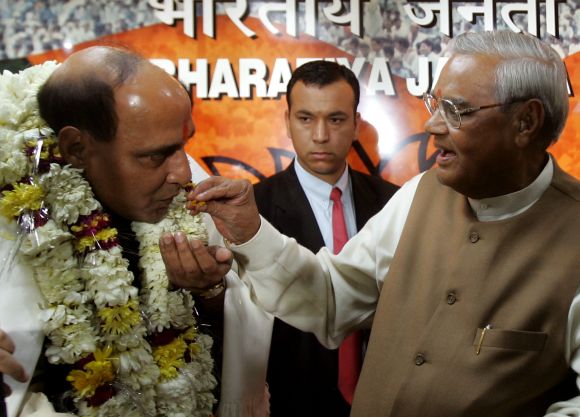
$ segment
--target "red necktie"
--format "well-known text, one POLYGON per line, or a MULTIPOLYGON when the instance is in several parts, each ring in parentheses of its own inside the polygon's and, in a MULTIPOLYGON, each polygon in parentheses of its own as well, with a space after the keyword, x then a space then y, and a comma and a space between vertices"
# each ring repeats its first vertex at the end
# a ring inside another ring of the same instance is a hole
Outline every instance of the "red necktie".
MULTIPOLYGON (((362 363, 362 353, 361 348, 362 344, 360 332, 356 331, 347 337, 341 344, 339 350, 339 372, 338 383, 339 389, 346 401, 351 405, 360 372, 362 363)), ((348 239, 343 207, 341 200, 341 189, 334 187, 331 192, 330 198, 333 202, 332 215, 333 237, 333 248, 335 254, 339 253, 342 248, 348 239)))

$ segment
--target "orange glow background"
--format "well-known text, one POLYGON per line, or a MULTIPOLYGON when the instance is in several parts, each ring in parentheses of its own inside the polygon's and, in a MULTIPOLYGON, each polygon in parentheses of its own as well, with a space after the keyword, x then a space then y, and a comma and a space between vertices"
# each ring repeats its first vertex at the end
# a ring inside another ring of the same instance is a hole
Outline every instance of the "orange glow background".
MULTIPOLYGON (((254 182, 287 166, 293 153, 292 145, 286 134, 283 117, 286 107, 285 96, 275 99, 235 99, 224 97, 218 100, 202 100, 195 98, 193 114, 197 132, 185 149, 209 172, 230 177, 247 178, 254 182)), ((287 58, 294 70, 296 58, 352 57, 335 47, 305 35, 295 38, 285 35, 274 35, 267 31, 257 19, 249 18, 243 22, 258 34, 255 39, 247 38, 225 16, 218 16, 216 23, 217 40, 201 35, 195 40, 184 35, 181 22, 174 27, 161 24, 106 37, 79 45, 76 50, 98 44, 125 45, 148 58, 166 58, 176 63, 179 58, 189 59, 194 67, 197 58, 206 58, 212 67, 218 58, 228 58, 237 74, 239 58, 260 58, 271 69, 277 57, 287 58)), ((394 183, 400 184, 431 165, 429 158, 434 154, 434 149, 423 133, 423 124, 427 118, 427 113, 420 99, 410 95, 407 91, 404 79, 393 76, 397 96, 365 96, 363 84, 359 110, 364 121, 358 151, 352 150, 349 160, 353 168, 366 172, 374 171, 394 183), (373 125, 365 120, 374 119, 373 125)), ((565 170, 580 179, 580 104, 577 97, 570 97, 570 114, 563 135, 551 151, 565 170)), ((580 92, 580 53, 565 60, 574 92, 580 92)), ((29 57, 34 64, 53 59, 59 61, 66 59, 67 53, 60 50, 29 57)))

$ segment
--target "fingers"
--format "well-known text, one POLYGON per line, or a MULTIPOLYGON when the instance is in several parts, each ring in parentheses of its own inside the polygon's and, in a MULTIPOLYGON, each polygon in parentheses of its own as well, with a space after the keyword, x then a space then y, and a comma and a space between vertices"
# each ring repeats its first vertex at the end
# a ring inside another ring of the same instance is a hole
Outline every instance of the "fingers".
POLYGON ((19 382, 25 382, 29 379, 24 369, 12 354, 14 353, 15 347, 11 339, 6 332, 0 330, 0 373, 9 375, 19 382))
POLYGON ((183 233, 179 232, 174 234, 166 233, 162 235, 160 242, 160 250, 162 258, 166 267, 166 271, 171 282, 180 287, 195 287, 197 282, 201 278, 202 272, 189 246, 189 242, 183 233))
POLYGON ((216 246, 205 246, 200 240, 193 240, 189 243, 198 262, 201 268, 206 274, 211 273, 216 266, 220 267, 220 264, 231 265, 233 258, 233 254, 227 249, 216 246), (216 256, 219 251, 220 255, 220 259, 216 256))
POLYGON ((205 246, 202 241, 194 240, 189 241, 183 233, 179 232, 173 235, 169 234, 164 234, 160 240, 160 248, 162 257, 165 264, 168 276, 171 282, 178 287, 190 289, 194 293, 204 290, 220 282, 231 267, 232 257, 231 253, 225 255, 221 250, 217 260, 215 255, 218 251, 214 248, 205 246))
POLYGON ((251 186, 250 182, 246 180, 233 180, 218 176, 214 177, 211 177, 198 184, 193 191, 189 194, 188 199, 206 202, 212 200, 233 199, 245 195, 251 186))
POLYGON ((250 182, 246 180, 232 180, 221 177, 212 177, 199 184, 193 191, 188 194, 188 203, 187 208, 191 210, 193 214, 204 212, 220 217, 224 215, 228 215, 228 207, 233 208, 240 208, 244 210, 255 205, 253 194, 253 188, 250 182))
POLYGON ((213 254, 214 258, 219 262, 232 264, 233 260, 233 253, 229 250, 225 248, 216 246, 212 247, 209 248, 213 250, 213 254))
POLYGON ((258 231, 261 222, 253 193, 253 188, 250 182, 246 180, 232 180, 221 177, 212 177, 200 183, 188 196, 189 203, 188 208, 193 215, 203 212, 208 213, 212 218, 219 232, 232 243, 242 243, 248 241, 258 231))

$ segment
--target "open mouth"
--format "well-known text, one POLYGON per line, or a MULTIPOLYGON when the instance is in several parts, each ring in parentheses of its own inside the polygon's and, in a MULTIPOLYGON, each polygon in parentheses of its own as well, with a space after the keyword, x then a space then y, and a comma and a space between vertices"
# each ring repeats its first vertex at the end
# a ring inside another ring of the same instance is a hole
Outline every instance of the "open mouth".
POLYGON ((440 165, 444 165, 451 162, 456 156, 456 153, 444 148, 439 147, 439 153, 437 157, 437 163, 440 165))

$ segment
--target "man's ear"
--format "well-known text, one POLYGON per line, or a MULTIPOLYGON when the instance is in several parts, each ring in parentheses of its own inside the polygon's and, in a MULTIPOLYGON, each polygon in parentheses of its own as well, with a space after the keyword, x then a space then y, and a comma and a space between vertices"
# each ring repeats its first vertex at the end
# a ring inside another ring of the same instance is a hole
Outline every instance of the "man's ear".
POLYGON ((64 160, 74 168, 84 168, 86 163, 87 148, 89 137, 78 129, 71 126, 66 126, 59 131, 58 138, 59 150, 64 160))
POLYGON ((537 99, 529 99, 523 103, 517 111, 514 120, 516 124, 516 145, 523 148, 528 146, 531 142, 536 140, 539 133, 543 127, 545 115, 543 103, 537 99))

